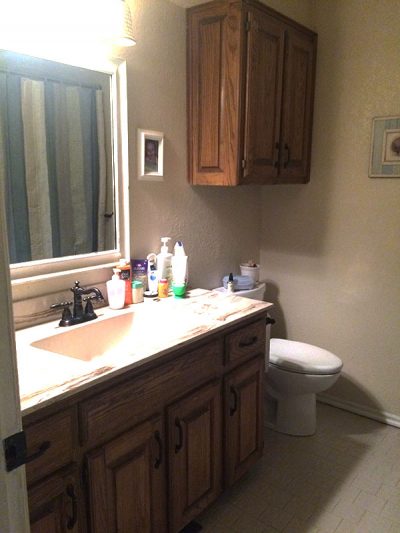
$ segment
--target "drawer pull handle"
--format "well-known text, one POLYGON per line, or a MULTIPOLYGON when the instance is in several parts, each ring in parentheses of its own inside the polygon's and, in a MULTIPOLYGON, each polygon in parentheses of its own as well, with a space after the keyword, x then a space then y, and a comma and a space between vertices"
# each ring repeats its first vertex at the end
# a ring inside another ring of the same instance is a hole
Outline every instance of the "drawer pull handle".
POLYGON ((77 521, 78 511, 77 506, 78 506, 77 502, 77 498, 75 494, 74 487, 72 484, 69 484, 66 489, 66 493, 69 498, 71 499, 72 507, 72 514, 73 515, 68 518, 66 526, 68 530, 72 530, 74 527, 77 521))
POLYGON ((154 437, 158 445, 159 450, 159 454, 154 464, 154 466, 157 470, 159 468, 162 462, 163 449, 161 436, 160 435, 159 431, 156 431, 154 435, 154 437))
POLYGON ((29 456, 26 457, 25 463, 27 463, 31 462, 35 460, 44 454, 50 447, 51 443, 48 441, 44 441, 39 447, 38 451, 37 451, 29 456))
POLYGON ((178 419, 180 418, 176 418, 175 421, 175 425, 178 430, 178 438, 179 436, 178 442, 175 446, 175 453, 177 453, 182 449, 183 445, 183 428, 180 420, 178 419))
POLYGON ((231 386, 230 389, 230 391, 233 396, 234 402, 233 407, 230 408, 230 416, 233 416, 236 411, 237 411, 238 403, 238 394, 236 389, 234 388, 236 387, 231 386))
POLYGON ((239 343, 239 347, 241 348, 248 347, 253 345, 258 341, 258 337, 257 336, 253 336, 252 338, 247 341, 240 341, 239 343))

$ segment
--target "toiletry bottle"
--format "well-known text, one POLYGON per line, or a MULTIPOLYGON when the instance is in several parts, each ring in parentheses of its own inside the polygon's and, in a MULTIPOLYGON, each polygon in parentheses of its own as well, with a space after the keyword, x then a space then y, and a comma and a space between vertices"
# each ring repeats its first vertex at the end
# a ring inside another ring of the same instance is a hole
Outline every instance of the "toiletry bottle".
POLYGON ((161 279, 160 279, 158 283, 158 294, 159 298, 164 298, 168 297, 168 289, 169 291, 168 280, 165 278, 161 279))
POLYGON ((141 281, 137 280, 133 280, 132 283, 132 300, 133 304, 135 304, 140 303, 144 301, 144 296, 143 285, 141 281))
POLYGON ((234 293, 234 284, 233 273, 230 273, 229 276, 227 286, 227 292, 231 294, 234 293))
POLYGON ((113 271, 114 273, 111 279, 106 284, 109 306, 112 309, 121 309, 124 307, 125 295, 125 282, 120 279, 120 269, 114 267, 113 271))
POLYGON ((156 265, 157 256, 153 253, 149 253, 147 257, 148 265, 148 295, 155 296, 158 294, 158 271, 156 265))
POLYGON ((188 257, 185 253, 182 241, 177 241, 174 248, 174 255, 171 260, 172 266, 172 276, 174 285, 182 285, 187 283, 187 265, 188 257))
POLYGON ((130 261, 121 259, 119 265, 117 265, 121 272, 120 277, 125 283, 125 305, 129 305, 132 304, 131 270, 130 261))
POLYGON ((163 244, 162 244, 160 253, 157 256, 157 269, 159 273, 159 279, 167 279, 169 285, 171 284, 172 278, 172 268, 171 264, 172 254, 168 250, 168 242, 170 239, 170 237, 164 237, 160 239, 163 244))

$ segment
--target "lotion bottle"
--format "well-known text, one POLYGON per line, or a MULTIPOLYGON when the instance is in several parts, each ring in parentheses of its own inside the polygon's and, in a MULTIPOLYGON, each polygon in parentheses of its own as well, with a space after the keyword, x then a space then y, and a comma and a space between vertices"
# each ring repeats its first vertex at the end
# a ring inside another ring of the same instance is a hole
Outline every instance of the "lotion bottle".
POLYGON ((125 281, 120 279, 120 269, 114 268, 113 270, 114 274, 110 280, 106 284, 109 306, 112 309, 121 309, 124 307, 125 295, 125 281))
POLYGON ((177 241, 174 248, 174 254, 175 254, 172 258, 172 273, 173 281, 174 285, 179 285, 186 284, 188 279, 187 266, 188 258, 185 253, 182 241, 177 241))

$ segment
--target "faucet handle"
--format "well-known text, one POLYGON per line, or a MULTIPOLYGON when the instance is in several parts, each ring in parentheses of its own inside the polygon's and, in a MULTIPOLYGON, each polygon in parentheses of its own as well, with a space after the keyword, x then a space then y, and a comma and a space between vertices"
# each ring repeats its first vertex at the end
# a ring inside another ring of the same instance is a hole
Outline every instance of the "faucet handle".
POLYGON ((74 320, 71 313, 70 306, 74 302, 70 302, 66 301, 68 302, 57 303, 59 304, 54 304, 50 306, 50 309, 57 309, 62 308, 63 310, 61 319, 58 326, 63 327, 70 326, 74 324, 74 320))

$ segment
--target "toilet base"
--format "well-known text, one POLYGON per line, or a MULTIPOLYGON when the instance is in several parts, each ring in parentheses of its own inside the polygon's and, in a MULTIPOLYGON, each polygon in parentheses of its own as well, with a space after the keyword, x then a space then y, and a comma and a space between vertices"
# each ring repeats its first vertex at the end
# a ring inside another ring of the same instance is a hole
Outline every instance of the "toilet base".
POLYGON ((266 398, 267 403, 266 410, 266 426, 278 432, 295 436, 309 436, 314 434, 316 430, 316 394, 310 394, 296 395, 288 397, 276 399, 267 393, 266 398))

